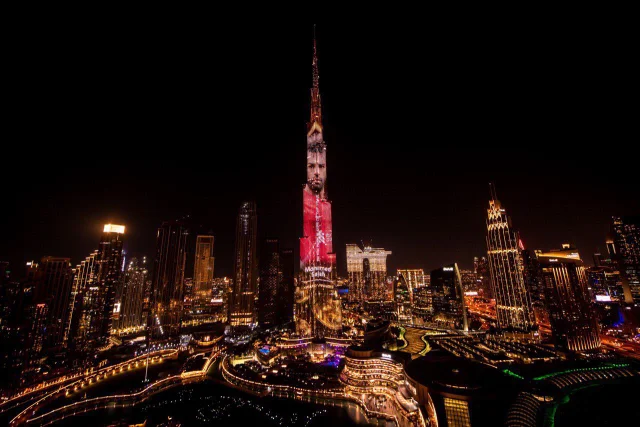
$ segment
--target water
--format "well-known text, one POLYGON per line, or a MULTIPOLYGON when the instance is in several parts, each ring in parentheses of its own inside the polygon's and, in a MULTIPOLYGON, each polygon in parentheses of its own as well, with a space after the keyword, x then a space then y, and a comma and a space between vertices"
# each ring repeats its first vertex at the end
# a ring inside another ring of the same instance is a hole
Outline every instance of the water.
POLYGON ((377 420, 369 420, 356 405, 346 402, 332 402, 328 405, 275 398, 259 398, 237 390, 212 382, 206 382, 166 391, 133 408, 122 408, 97 411, 84 415, 80 415, 62 421, 55 425, 70 426, 90 426, 95 427, 111 425, 127 425, 147 421, 147 426, 166 425, 199 426, 209 425, 238 427, 248 425, 256 425, 261 427, 290 426, 304 427, 332 425, 350 426, 376 424, 377 420))

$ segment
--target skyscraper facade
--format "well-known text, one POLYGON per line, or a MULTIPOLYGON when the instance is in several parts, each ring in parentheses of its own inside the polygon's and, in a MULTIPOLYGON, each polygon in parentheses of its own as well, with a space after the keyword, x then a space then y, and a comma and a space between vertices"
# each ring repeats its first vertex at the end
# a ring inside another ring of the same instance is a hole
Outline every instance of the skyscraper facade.
POLYGON ((346 244, 347 266, 347 270, 349 278, 349 300, 361 302, 386 299, 386 286, 385 282, 387 274, 387 258, 392 252, 379 248, 375 248, 365 245, 361 247, 356 244, 346 244))
POLYGON ((280 252, 278 239, 268 238, 263 241, 260 253, 260 273, 258 307, 258 322, 261 326, 266 328, 274 326, 278 323, 278 290, 282 277, 282 272, 280 268, 280 252))
POLYGON ((467 314, 465 305, 464 294, 460 271, 457 264, 455 263, 431 271, 431 284, 433 312, 436 321, 454 324, 456 328, 468 331, 468 327, 467 314))
POLYGON ((425 277, 423 269, 397 269, 397 276, 402 275, 406 281, 410 288, 413 293, 418 289, 426 285, 425 281, 425 277))
POLYGON ((285 324, 293 321, 294 317, 294 305, 295 279, 294 250, 291 248, 285 248, 280 250, 280 261, 281 279, 277 294, 277 306, 278 324, 285 324))
POLYGON ((493 186, 491 186, 492 198, 489 203, 487 223, 488 234, 487 239, 488 259, 493 295, 496 300, 496 311, 498 327, 503 330, 511 330, 523 332, 529 332, 536 326, 530 297, 525 286, 523 274, 523 266, 519 236, 511 228, 511 222, 495 193, 493 186))
POLYGON ((257 217, 256 204, 252 202, 243 202, 238 213, 236 228, 235 257, 233 288, 230 295, 229 308, 229 322, 231 326, 252 326, 256 324, 257 316, 255 305, 255 300, 257 289, 257 217))
POLYGON ((403 275, 399 274, 394 281, 394 296, 396 320, 401 323, 411 323, 412 319, 412 292, 410 287, 403 275))
POLYGON ((189 239, 189 228, 186 220, 175 220, 163 223, 157 232, 156 253, 152 277, 152 292, 148 323, 152 336, 159 338, 176 337, 180 332, 183 310, 185 268, 189 239))
POLYGON ((640 216, 627 216, 625 217, 613 217, 614 249, 616 258, 618 262, 623 281, 623 285, 626 289, 627 298, 626 303, 632 302, 636 305, 640 305, 640 216))
POLYGON ((71 337, 71 348, 77 351, 88 352, 98 347, 106 344, 110 335, 113 321, 116 290, 121 279, 123 255, 123 239, 125 227, 121 225, 106 224, 97 250, 88 257, 76 268, 71 299, 73 310, 68 323, 67 338, 71 337))
POLYGON ((540 265, 554 340, 559 348, 572 351, 585 351, 597 349, 601 346, 598 330, 597 319, 591 309, 591 305, 584 265, 577 250, 566 243, 561 249, 537 253, 540 265))
POLYGON ((195 261, 193 283, 192 301, 196 309, 203 309, 211 303, 212 295, 214 272, 214 259, 213 255, 214 241, 214 236, 206 235, 198 235, 196 242, 195 261))
POLYGON ((313 86, 311 90, 311 114, 307 129, 307 182, 303 189, 303 236, 300 240, 300 259, 301 275, 296 291, 295 321, 298 334, 305 336, 321 336, 338 334, 342 328, 341 304, 336 289, 335 253, 333 252, 331 206, 326 190, 326 144, 323 137, 323 131, 316 42, 314 37, 313 68, 313 86))
POLYGON ((68 321, 73 280, 73 274, 69 258, 58 258, 49 256, 42 258, 39 267, 39 277, 37 280, 35 292, 35 299, 37 303, 46 304, 48 308, 46 323, 46 346, 50 348, 53 347, 59 347, 63 346, 66 327, 68 321))
POLYGON ((113 313, 118 315, 114 322, 114 329, 121 332, 142 327, 146 324, 146 319, 143 315, 144 300, 147 292, 148 271, 146 267, 146 257, 139 259, 133 256, 125 268, 124 275, 120 289, 116 296, 116 307, 113 313))

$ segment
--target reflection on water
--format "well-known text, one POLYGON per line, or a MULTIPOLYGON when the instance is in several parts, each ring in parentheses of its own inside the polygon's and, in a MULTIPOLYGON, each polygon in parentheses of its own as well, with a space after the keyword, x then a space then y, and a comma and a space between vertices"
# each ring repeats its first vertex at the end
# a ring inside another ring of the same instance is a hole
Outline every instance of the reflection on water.
POLYGON ((321 399, 312 399, 304 401, 270 398, 259 398, 225 386, 210 382, 206 382, 166 391, 155 396, 145 403, 133 408, 122 408, 98 411, 64 420, 58 425, 74 426, 87 425, 94 427, 110 425, 126 425, 147 422, 146 426, 167 425, 199 426, 203 425, 232 426, 236 427, 253 424, 262 426, 298 426, 302 427, 332 425, 374 425, 389 426, 393 424, 368 418, 358 406, 349 402, 339 402, 321 399))

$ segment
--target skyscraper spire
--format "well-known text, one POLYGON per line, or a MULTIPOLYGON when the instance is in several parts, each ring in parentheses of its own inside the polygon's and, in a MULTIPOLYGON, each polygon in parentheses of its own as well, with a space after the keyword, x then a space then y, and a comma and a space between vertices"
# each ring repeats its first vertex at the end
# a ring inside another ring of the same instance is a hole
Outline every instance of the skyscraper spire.
POLYGON ((308 126, 308 135, 312 135, 315 131, 320 132, 322 131, 322 122, 321 103, 319 89, 319 77, 317 53, 316 37, 315 30, 316 28, 314 23, 313 59, 312 63, 313 67, 313 86, 311 90, 311 111, 310 120, 308 126))

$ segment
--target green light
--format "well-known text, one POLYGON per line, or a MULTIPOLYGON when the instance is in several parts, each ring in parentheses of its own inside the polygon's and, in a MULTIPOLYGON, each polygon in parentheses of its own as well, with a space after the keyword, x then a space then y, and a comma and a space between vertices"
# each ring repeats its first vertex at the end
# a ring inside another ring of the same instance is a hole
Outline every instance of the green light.
POLYGON ((572 373, 577 372, 594 371, 599 370, 603 370, 611 368, 621 368, 628 367, 630 364, 607 364, 601 367, 587 368, 583 368, 573 369, 552 373, 544 375, 534 378, 535 381, 544 380, 555 376, 572 373))
POLYGON ((522 380, 526 379, 525 378, 513 372, 508 369, 504 369, 502 372, 505 374, 518 379, 522 380))

